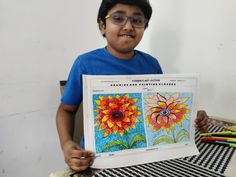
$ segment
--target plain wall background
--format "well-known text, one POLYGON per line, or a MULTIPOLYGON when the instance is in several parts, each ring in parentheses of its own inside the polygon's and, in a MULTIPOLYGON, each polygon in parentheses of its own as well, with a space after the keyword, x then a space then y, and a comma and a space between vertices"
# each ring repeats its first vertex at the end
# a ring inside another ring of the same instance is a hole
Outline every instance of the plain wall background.
MULTIPOLYGON (((100 34, 96 22, 97 11, 101 1, 89 0, 58 0, 24 0, 20 1, 14 0, 0 0, 0 123, 0 176, 37 177, 47 176, 51 172, 65 167, 56 131, 55 120, 56 109, 60 101, 59 81, 67 78, 71 66, 75 58, 80 54, 96 48, 105 46, 105 41, 100 34)), ((166 73, 200 73, 200 109, 206 109, 209 115, 235 120, 236 92, 236 51, 236 10, 236 0, 229 0, 150 0, 154 11, 149 27, 146 31, 143 40, 138 49, 148 52, 157 57, 166 73)))
POLYGON ((225 1, 221 0, 180 0, 176 1, 172 0, 152 0, 154 12, 151 25, 150 24, 149 43, 150 53, 158 57, 165 73, 190 73, 192 72, 200 74, 200 96, 199 109, 206 109, 209 115, 229 119, 236 121, 235 111, 236 107, 236 19, 236 0, 230 0, 225 1))

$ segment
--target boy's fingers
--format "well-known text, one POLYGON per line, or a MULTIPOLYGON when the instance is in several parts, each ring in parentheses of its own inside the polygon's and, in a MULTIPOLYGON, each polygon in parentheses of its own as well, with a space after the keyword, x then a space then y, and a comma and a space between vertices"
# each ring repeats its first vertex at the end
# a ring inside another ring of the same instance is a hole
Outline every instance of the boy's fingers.
POLYGON ((94 153, 90 151, 85 150, 80 152, 82 153, 81 156, 82 157, 94 157, 96 155, 94 153))
POLYGON ((85 164, 87 165, 91 162, 89 161, 93 161, 95 157, 94 155, 96 155, 92 152, 83 150, 84 151, 80 151, 76 150, 78 151, 73 151, 73 152, 68 158, 70 159, 66 161, 69 161, 70 163, 72 162, 76 163, 76 162, 80 164, 81 165, 85 165, 85 164))
POLYGON ((95 155, 93 152, 84 150, 72 150, 70 154, 70 157, 76 158, 87 157, 94 157, 95 155))
POLYGON ((78 151, 73 151, 73 153, 71 155, 72 158, 77 158, 81 159, 89 157, 94 157, 95 156, 94 153, 89 152, 84 150, 80 151, 76 150, 78 151))
POLYGON ((86 169, 90 166, 91 166, 93 162, 93 158, 92 157, 88 157, 86 158, 79 159, 77 158, 72 158, 69 163, 69 165, 73 170, 78 171, 82 171, 86 169))
POLYGON ((208 128, 208 125, 206 125, 202 127, 202 130, 205 132, 207 132, 208 128))
POLYGON ((207 118, 203 119, 202 120, 197 122, 198 126, 201 126, 199 127, 206 125, 208 122, 207 118))
POLYGON ((202 126, 208 122, 208 116, 205 111, 198 111, 197 116, 196 120, 195 118, 195 123, 199 124, 198 125, 198 126, 202 126))
POLYGON ((89 167, 87 166, 79 166, 73 165, 71 166, 70 167, 70 168, 77 172, 80 172, 85 170, 89 167))
POLYGON ((208 117, 207 113, 203 110, 201 110, 197 112, 197 118, 195 120, 195 127, 196 127, 202 132, 207 132, 208 128, 208 117))
POLYGON ((202 132, 207 132, 208 130, 208 125, 204 125, 206 126, 199 127, 199 130, 202 132))
POLYGON ((197 121, 200 121, 206 118, 208 118, 208 116, 204 110, 201 110, 197 112, 197 121))
POLYGON ((88 155, 91 157, 95 157, 95 153, 91 151, 88 151, 88 155))
POLYGON ((197 124, 196 125, 197 128, 202 132, 207 132, 208 130, 208 122, 207 121, 203 121, 197 124))
POLYGON ((71 164, 76 164, 76 166, 88 166, 92 160, 91 158, 77 159, 79 158, 72 158, 70 161, 71 164))

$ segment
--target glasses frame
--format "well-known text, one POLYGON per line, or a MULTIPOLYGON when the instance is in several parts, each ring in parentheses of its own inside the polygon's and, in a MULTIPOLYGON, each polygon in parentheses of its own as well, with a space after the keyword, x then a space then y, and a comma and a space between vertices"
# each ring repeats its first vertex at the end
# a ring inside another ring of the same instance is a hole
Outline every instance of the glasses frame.
POLYGON ((127 18, 126 19, 124 22, 124 24, 119 24, 115 22, 111 19, 112 16, 116 14, 121 14, 116 12, 114 12, 114 13, 106 15, 105 18, 106 19, 110 19, 113 24, 120 26, 125 26, 128 20, 130 20, 130 24, 131 23, 133 27, 138 28, 144 28, 146 25, 148 21, 145 17, 140 15, 140 16, 144 18, 144 24, 142 26, 138 26, 134 24, 133 25, 132 18, 133 20, 134 16, 128 16, 124 14, 122 14, 122 15, 127 18))

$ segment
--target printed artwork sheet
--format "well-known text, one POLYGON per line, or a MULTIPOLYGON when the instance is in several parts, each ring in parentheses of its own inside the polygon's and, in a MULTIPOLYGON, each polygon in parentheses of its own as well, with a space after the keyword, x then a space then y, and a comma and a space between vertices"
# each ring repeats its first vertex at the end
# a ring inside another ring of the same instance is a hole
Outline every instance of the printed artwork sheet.
POLYGON ((196 116, 196 107, 198 84, 198 79, 197 75, 191 74, 174 74, 170 75, 133 75, 99 76, 83 75, 83 99, 84 121, 85 149, 90 150, 96 153, 96 158, 92 167, 97 168, 114 168, 140 164, 194 155, 199 154, 194 141, 194 120, 196 116))

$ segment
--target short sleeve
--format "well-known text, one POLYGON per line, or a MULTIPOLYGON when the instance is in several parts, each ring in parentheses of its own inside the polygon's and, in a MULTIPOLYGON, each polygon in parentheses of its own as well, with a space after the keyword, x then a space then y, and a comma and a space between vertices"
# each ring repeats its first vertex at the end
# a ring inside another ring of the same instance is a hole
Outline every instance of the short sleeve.
POLYGON ((78 58, 74 63, 72 67, 68 78, 66 84, 64 91, 64 93, 61 99, 61 102, 64 104, 72 106, 79 106, 82 100, 82 77, 83 71, 81 67, 81 64, 78 58))
POLYGON ((162 68, 161 67, 157 59, 155 58, 156 61, 155 61, 154 65, 156 69, 158 75, 159 74, 163 74, 162 68))

